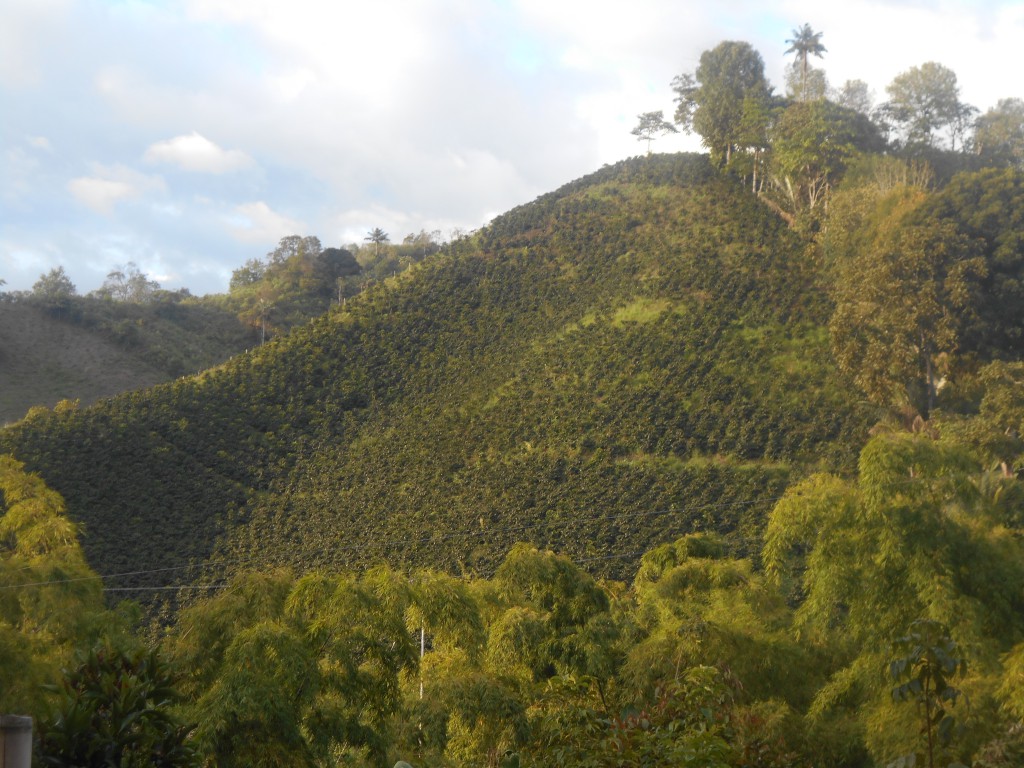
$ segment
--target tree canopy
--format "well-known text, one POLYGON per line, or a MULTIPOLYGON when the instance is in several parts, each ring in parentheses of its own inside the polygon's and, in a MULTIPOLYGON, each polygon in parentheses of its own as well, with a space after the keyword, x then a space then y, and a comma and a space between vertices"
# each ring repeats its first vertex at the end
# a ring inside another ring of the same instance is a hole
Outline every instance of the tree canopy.
POLYGON ((930 149, 947 145, 955 151, 958 142, 964 143, 971 118, 977 109, 961 101, 956 74, 948 68, 935 62, 927 62, 897 75, 886 89, 890 99, 881 108, 884 115, 891 123, 902 146, 910 150, 930 149))
POLYGON ((876 403, 908 408, 926 416, 935 403, 936 381, 959 348, 964 332, 978 312, 979 287, 988 267, 978 251, 976 242, 962 233, 948 220, 915 218, 915 212, 927 200, 923 192, 907 188, 878 196, 866 211, 856 250, 840 259, 833 290, 836 306, 830 325, 837 365, 876 403))
POLYGON ((154 294, 160 287, 159 283, 147 277, 133 261, 121 266, 116 266, 107 276, 102 286, 95 293, 97 297, 132 303, 145 303, 151 300, 154 294))
POLYGON ((702 54, 695 74, 683 74, 676 77, 672 84, 678 104, 674 121, 688 132, 698 134, 710 152, 713 160, 720 165, 728 163, 734 149, 741 145, 742 125, 746 103, 765 104, 771 100, 772 90, 764 74, 764 65, 761 55, 746 42, 727 41, 702 54))
POLYGON ((770 168, 776 184, 793 214, 812 209, 826 201, 833 187, 840 182, 846 169, 859 154, 881 150, 882 140, 876 128, 867 117, 855 111, 824 100, 793 103, 780 112, 771 130, 771 150, 770 168))
POLYGON ((1004 98, 978 118, 974 139, 974 149, 979 155, 987 160, 1024 169, 1024 100, 1017 98, 1004 98))
POLYGON ((281 239, 276 248, 261 259, 251 259, 232 273, 229 293, 223 302, 236 312, 242 321, 260 330, 261 337, 287 331, 313 317, 324 313, 331 305, 340 303, 343 297, 354 294, 358 290, 350 281, 362 271, 354 255, 348 250, 335 247, 324 248, 316 236, 291 235, 281 239))
POLYGON ((659 136, 671 133, 678 133, 678 129, 671 123, 665 120, 663 110, 658 110, 638 115, 638 124, 631 132, 639 141, 647 141, 647 153, 650 154, 651 148, 651 142, 659 136))
POLYGON ((63 266, 59 266, 40 276, 39 280, 33 285, 32 291, 33 297, 38 298, 48 303, 58 303, 77 294, 76 288, 64 270, 63 266))

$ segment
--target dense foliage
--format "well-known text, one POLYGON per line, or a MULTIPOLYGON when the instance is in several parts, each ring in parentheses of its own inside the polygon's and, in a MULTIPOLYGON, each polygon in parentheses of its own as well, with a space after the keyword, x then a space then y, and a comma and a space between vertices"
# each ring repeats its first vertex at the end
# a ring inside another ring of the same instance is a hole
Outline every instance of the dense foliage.
MULTIPOLYGON (((5 524, 18 526, 14 548, 4 552, 5 632, 16 643, 34 643, 47 660, 61 645, 46 645, 13 607, 90 582, 92 598, 36 618, 89 616, 88 600, 95 620, 63 625, 63 648, 79 652, 62 673, 42 665, 37 689, 37 757, 43 765, 205 765, 384 766, 401 759, 418 766, 642 766, 665 763, 706 768, 971 764, 980 768, 1011 768, 1024 752, 1019 725, 1024 692, 1021 682, 1022 490, 1017 479, 982 469, 984 458, 956 439, 889 433, 870 440, 861 454, 856 478, 815 475, 789 489, 770 513, 761 570, 750 558, 735 558, 718 535, 690 535, 646 551, 630 584, 599 580, 564 556, 523 544, 512 547, 490 578, 455 577, 426 568, 403 574, 381 565, 358 573, 317 570, 300 577, 283 570, 240 573, 220 590, 186 608, 153 648, 142 650, 95 601, 97 581, 86 568, 67 581, 54 571, 75 558, 73 540, 54 549, 36 529, 68 530, 58 496, 8 458, 4 459, 5 524), (55 575, 43 585, 12 569, 31 555, 35 568, 55 575)), ((14 686, 14 707, 26 692, 14 686)))
POLYGON ((188 768, 198 765, 198 754, 189 737, 193 727, 177 719, 172 708, 180 696, 176 688, 178 681, 156 650, 134 649, 129 651, 106 643, 83 652, 77 665, 65 671, 57 690, 56 702, 51 712, 41 720, 36 730, 36 751, 40 764, 57 768, 108 768, 112 766, 127 768, 188 768))

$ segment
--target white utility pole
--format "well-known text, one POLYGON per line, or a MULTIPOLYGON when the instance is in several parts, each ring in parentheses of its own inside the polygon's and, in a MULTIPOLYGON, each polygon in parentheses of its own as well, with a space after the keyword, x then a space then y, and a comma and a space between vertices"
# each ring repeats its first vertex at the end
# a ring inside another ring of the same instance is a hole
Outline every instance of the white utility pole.
POLYGON ((425 629, 423 625, 421 625, 420 650, 420 675, 419 698, 423 699, 424 692, 422 664, 425 653, 425 629))
POLYGON ((30 768, 32 751, 32 726, 33 722, 31 717, 12 715, 0 715, 0 768, 30 768))

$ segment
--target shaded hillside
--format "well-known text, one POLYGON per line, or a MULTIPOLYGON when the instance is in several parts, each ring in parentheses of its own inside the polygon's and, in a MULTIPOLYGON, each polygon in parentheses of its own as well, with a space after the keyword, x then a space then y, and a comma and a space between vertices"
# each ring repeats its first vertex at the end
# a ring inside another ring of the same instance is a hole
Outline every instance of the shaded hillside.
POLYGON ((79 399, 86 403, 130 389, 150 386, 167 379, 165 373, 139 359, 121 346, 78 327, 61 322, 34 306, 0 302, 0 423, 12 422, 24 416, 30 407, 40 405, 51 407, 63 399, 79 399))
MULTIPOLYGON (((377 560, 487 571, 515 540, 529 540, 593 560, 600 571, 624 574, 644 549, 696 528, 717 528, 742 550, 757 541, 764 513, 792 479, 817 466, 850 467, 867 430, 850 394, 834 383, 824 324, 829 313, 802 241, 734 182, 714 173, 703 156, 662 156, 619 163, 500 217, 457 255, 435 257, 349 302, 347 307, 199 377, 116 398, 90 409, 38 416, 0 433, 0 449, 13 452, 66 497, 71 514, 85 525, 84 547, 93 566, 103 573, 176 568, 190 561, 353 565, 377 560)), ((135 583, 174 584, 183 572, 171 571, 134 578, 135 583)))
POLYGON ((65 297, 57 307, 29 299, 0 302, 0 424, 18 420, 33 406, 52 407, 62 399, 79 400, 84 404, 130 390, 143 388, 213 366, 253 344, 252 334, 231 315, 199 304, 157 303, 145 306, 78 297, 65 297))

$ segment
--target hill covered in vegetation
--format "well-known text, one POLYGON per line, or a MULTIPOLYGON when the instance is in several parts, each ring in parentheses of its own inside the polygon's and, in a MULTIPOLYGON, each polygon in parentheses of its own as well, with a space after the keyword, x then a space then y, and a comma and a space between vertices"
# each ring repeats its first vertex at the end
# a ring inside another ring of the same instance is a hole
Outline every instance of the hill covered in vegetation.
MULTIPOLYGON (((255 328, 268 343, 190 376, 83 407, 71 402, 35 409, 0 433, 0 703, 39 716, 36 758, 55 765, 106 762, 191 766, 480 766, 674 766, 788 768, 934 765, 1011 768, 1024 763, 1024 173, 1024 102, 1008 98, 983 115, 959 100, 954 73, 932 62, 898 76, 874 111, 863 82, 832 89, 806 59, 825 50, 807 24, 794 32, 788 96, 777 97, 752 46, 726 40, 674 81, 677 125, 699 134, 711 156, 647 156, 601 169, 442 246, 436 233, 411 235, 394 248, 378 227, 365 238, 373 247, 323 248, 316 237, 293 235, 234 273, 229 293, 200 303, 255 328), (116 601, 122 595, 169 596, 165 614, 116 601)), ((153 282, 132 269, 111 272, 106 298, 156 294, 153 282)), ((635 134, 649 143, 671 127, 659 112, 643 115, 635 134)), ((32 292, 66 298, 70 282, 55 269, 32 292)), ((144 315, 103 329, 130 336, 150 323, 144 315)))
MULTIPOLYGON (((36 410, 0 434, 0 461, 0 699, 41 716, 37 754, 84 757, 100 749, 166 755, 176 765, 437 765, 581 765, 809 766, 943 765, 1006 768, 1020 764, 1024 629, 1021 468, 1024 464, 1024 364, 1021 359, 1024 175, 1010 167, 961 172, 935 188, 911 161, 864 157, 820 210, 790 217, 700 156, 662 156, 610 166, 503 216, 475 236, 363 288, 330 312, 204 373, 86 406, 36 410), (125 595, 176 599, 142 641, 137 607, 112 604, 125 595), (32 683, 63 678, 55 692, 32 683)), ((258 280, 237 298, 258 300, 258 280)))
MULTIPOLYGON (((52 407, 63 400, 89 405, 100 398, 144 388, 205 370, 327 312, 385 278, 394 276, 441 250, 440 232, 409 234, 401 244, 369 247, 324 248, 316 236, 287 236, 264 258, 252 258, 233 273, 228 293, 194 296, 186 289, 167 291, 131 263, 113 268, 101 288, 81 296, 61 266, 42 275, 30 291, 0 292, 0 424, 14 422, 35 406, 52 407)), ((448 248, 457 248, 464 235, 457 232, 448 248)), ((386 243, 389 236, 378 229, 376 236, 386 243)))
MULTIPOLYGON (((695 529, 720 530, 740 552, 756 544, 767 508, 793 480, 818 466, 851 468, 872 417, 836 378, 825 328, 831 311, 808 243, 735 182, 697 155, 634 159, 605 169, 500 217, 453 254, 438 255, 348 301, 345 307, 201 375, 106 401, 94 407, 39 414, 3 431, 0 443, 65 496, 72 516, 85 527, 84 550, 101 573, 148 571, 214 561, 239 566, 402 564, 489 571, 514 541, 528 540, 592 560, 603 573, 625 573, 643 550, 695 529)), ((167 570, 133 583, 176 584, 184 574, 167 570)))
POLYGON ((98 298, 63 296, 56 302, 29 296, 5 299, 0 293, 0 424, 17 421, 35 406, 52 408, 63 400, 89 405, 101 398, 151 386, 214 366, 258 342, 252 331, 229 312, 164 292, 167 296, 144 305, 98 298))

